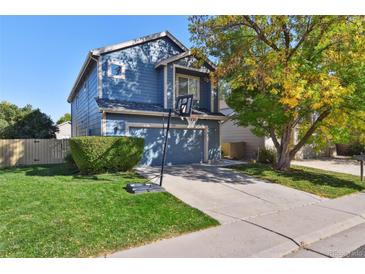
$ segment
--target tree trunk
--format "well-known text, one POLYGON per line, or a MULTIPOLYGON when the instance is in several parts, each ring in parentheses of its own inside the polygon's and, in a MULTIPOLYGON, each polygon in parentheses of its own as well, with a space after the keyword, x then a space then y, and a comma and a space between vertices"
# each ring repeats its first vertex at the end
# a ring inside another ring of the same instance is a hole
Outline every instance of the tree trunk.
POLYGON ((288 152, 282 152, 278 154, 278 161, 276 165, 275 164, 275 169, 278 170, 282 171, 286 171, 290 169, 291 160, 290 153, 288 152))
POLYGON ((280 145, 277 150, 278 154, 278 161, 274 168, 278 170, 285 171, 290 169, 291 156, 290 153, 290 145, 292 134, 292 128, 290 123, 288 123, 284 129, 283 132, 280 145))

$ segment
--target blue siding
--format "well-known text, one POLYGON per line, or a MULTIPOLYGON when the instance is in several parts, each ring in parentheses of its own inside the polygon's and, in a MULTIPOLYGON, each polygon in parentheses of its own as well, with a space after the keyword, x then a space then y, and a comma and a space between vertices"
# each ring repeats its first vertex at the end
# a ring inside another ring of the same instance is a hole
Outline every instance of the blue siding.
POLYGON ((110 99, 125 100, 148 103, 163 104, 163 78, 159 77, 159 73, 155 68, 155 64, 162 60, 181 53, 181 49, 177 47, 174 43, 167 38, 163 38, 138 45, 102 55, 101 59, 103 72, 102 89, 102 97, 110 99), (125 75, 125 79, 117 79, 107 76, 108 59, 109 61, 111 59, 121 60, 126 66, 125 75))
POLYGON ((168 64, 167 67, 167 108, 174 108, 173 104, 174 98, 173 100, 174 92, 174 82, 173 84, 174 75, 173 64, 168 64))
POLYGON ((159 92, 159 97, 158 101, 160 102, 159 104, 163 106, 164 98, 164 69, 165 68, 161 67, 160 68, 156 70, 157 74, 157 88, 159 92))
POLYGON ((71 103, 72 125, 72 136, 101 135, 101 115, 98 107, 95 100, 97 96, 97 69, 96 64, 94 64, 81 82, 78 89, 77 94, 71 103), (84 88, 84 83, 86 83, 86 88, 84 88))
MULTIPOLYGON (((169 154, 168 163, 173 164, 186 164, 199 162, 204 159, 202 153, 203 145, 203 135, 202 130, 184 129, 171 129, 169 154)), ((161 129, 154 129, 148 128, 140 129, 129 130, 131 135, 145 138, 145 152, 142 160, 140 164, 153 165, 157 165, 161 162, 163 133, 161 129)), ((106 136, 121 136, 126 134, 125 127, 125 123, 162 124, 162 117, 129 115, 115 114, 107 114, 106 121, 106 136)), ((208 149, 208 160, 220 160, 220 154, 219 125, 217 121, 209 120, 198 120, 197 125, 204 125, 208 126, 208 134, 209 138, 208 149)), ((187 121, 176 118, 172 118, 172 124, 187 125, 187 121)), ((167 122, 167 116, 165 119, 165 126, 167 122)))

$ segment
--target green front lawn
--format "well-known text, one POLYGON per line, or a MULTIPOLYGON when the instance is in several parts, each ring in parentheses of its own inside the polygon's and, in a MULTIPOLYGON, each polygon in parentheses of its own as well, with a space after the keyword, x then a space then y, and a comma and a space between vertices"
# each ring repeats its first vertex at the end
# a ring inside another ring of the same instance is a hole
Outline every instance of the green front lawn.
POLYGON ((359 177, 351 175, 305 167, 294 166, 291 171, 285 172, 279 172, 267 165, 259 164, 246 164, 234 168, 246 174, 272 182, 315 194, 323 197, 334 198, 360 191, 365 190, 365 182, 360 181, 359 177))
POLYGON ((219 223, 196 209, 190 207, 168 193, 151 193, 136 195, 129 194, 123 188, 130 181, 136 182, 144 180, 133 173, 124 173, 106 174, 94 176, 83 176, 75 174, 73 170, 65 165, 50 165, 4 169, 0 170, 0 257, 83 257, 100 255, 129 247, 141 245, 158 239, 170 237, 216 225, 219 223))

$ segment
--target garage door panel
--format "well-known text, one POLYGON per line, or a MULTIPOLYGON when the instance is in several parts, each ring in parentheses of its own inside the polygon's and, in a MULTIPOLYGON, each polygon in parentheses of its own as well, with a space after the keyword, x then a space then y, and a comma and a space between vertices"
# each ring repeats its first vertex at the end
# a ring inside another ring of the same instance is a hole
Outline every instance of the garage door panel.
MULTIPOLYGON (((193 129, 177 129, 171 128, 169 134, 168 147, 166 160, 166 164, 175 164, 198 163, 204 160, 204 137, 203 130, 193 129)), ((162 128, 142 128, 134 127, 130 129, 130 135, 144 138, 145 142, 145 148, 143 157, 140 164, 151 165, 161 165, 164 137, 162 128)))

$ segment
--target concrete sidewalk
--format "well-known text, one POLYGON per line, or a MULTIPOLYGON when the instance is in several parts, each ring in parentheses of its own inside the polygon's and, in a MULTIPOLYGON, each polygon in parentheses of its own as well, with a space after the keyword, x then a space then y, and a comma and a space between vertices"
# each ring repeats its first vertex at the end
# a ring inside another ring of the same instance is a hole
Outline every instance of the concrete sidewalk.
MULTIPOLYGON (((364 231, 365 233, 365 224, 363 223, 356 226, 350 228, 346 230, 342 231, 324 239, 322 239, 314 243, 301 248, 285 256, 285 257, 290 258, 341 258, 347 256, 357 249, 365 244, 364 231)), ((362 254, 358 254, 358 256, 365 257, 365 253, 363 251, 362 254)))
MULTIPOLYGON (((106 257, 281 257, 301 249, 318 241, 365 223, 365 193, 360 193, 333 200, 323 199, 316 196, 279 185, 256 180, 237 172, 225 168, 199 167, 180 167, 168 168, 164 186, 168 191, 189 204, 196 207, 220 221, 220 226, 160 241, 140 247, 122 251, 110 255, 106 257)), ((158 170, 148 169, 140 170, 152 176, 158 170)))
POLYGON ((330 171, 336 172, 345 173, 357 176, 360 176, 360 165, 359 161, 354 160, 350 159, 344 159, 338 158, 340 159, 330 158, 325 158, 321 159, 308 159, 302 160, 292 161, 292 165, 295 165, 308 167, 330 171))

